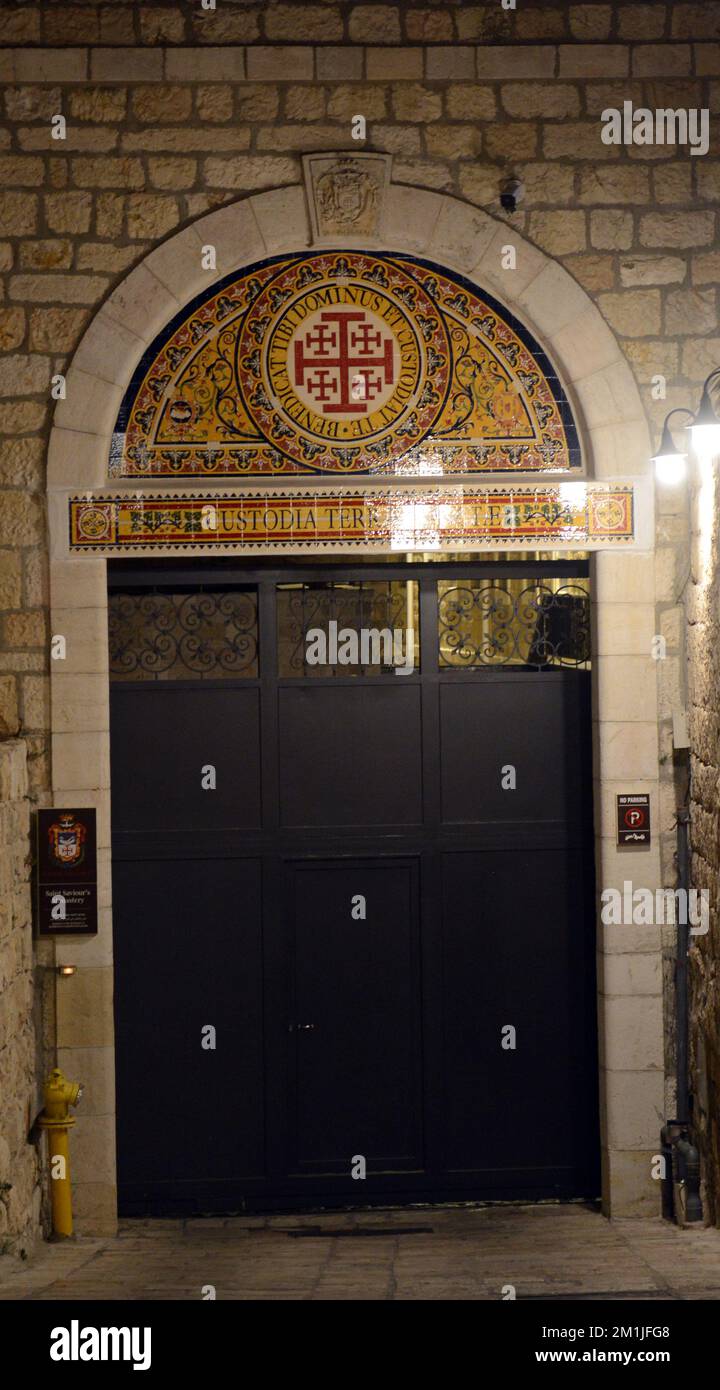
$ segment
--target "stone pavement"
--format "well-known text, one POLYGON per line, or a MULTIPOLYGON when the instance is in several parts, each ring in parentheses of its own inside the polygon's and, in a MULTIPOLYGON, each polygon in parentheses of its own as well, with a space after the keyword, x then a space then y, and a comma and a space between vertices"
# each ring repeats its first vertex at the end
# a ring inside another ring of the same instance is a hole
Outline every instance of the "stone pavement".
POLYGON ((201 1300, 211 1284, 219 1300, 498 1300, 507 1284, 515 1286, 517 1299, 605 1299, 720 1300, 720 1229, 680 1229, 658 1218, 609 1221, 585 1205, 379 1209, 371 1212, 123 1222, 117 1238, 84 1238, 43 1246, 28 1263, 0 1259, 0 1299, 201 1300))

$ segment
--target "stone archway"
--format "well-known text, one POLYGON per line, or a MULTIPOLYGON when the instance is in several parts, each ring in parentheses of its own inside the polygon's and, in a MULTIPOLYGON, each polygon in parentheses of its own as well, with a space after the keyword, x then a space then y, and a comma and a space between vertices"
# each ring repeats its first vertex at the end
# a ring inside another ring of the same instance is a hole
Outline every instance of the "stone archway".
MULTIPOLYGON (((58 959, 78 964, 74 1016, 61 1007, 58 1014, 59 1063, 75 1073, 79 1059, 97 1082, 95 1113, 81 1116, 76 1133, 77 1214, 81 1230, 111 1231, 115 1221, 112 988, 113 977, 110 884, 110 791, 105 560, 69 554, 67 535, 67 501, 69 494, 106 488, 110 441, 119 403, 138 361, 159 330, 213 279, 267 256, 314 247, 304 189, 293 187, 256 195, 209 213, 153 250, 112 293, 86 331, 67 374, 67 398, 58 404, 49 446, 48 493, 51 552, 52 631, 67 636, 68 657, 52 670, 52 741, 54 798, 98 807, 101 927, 97 938, 57 945, 58 959), (202 248, 212 244, 217 255, 214 272, 202 269, 202 248)), ((657 794, 656 678, 644 633, 654 631, 653 499, 648 476, 649 434, 636 383, 611 331, 586 293, 563 268, 502 222, 447 195, 390 183, 386 193, 382 233, 362 236, 366 248, 413 252, 459 272, 507 306, 537 336, 557 365, 583 435, 588 469, 597 478, 631 477, 643 498, 638 546, 633 550, 595 556, 595 780, 597 787, 598 883, 620 887, 626 869, 616 850, 612 822, 614 795, 631 777, 634 790, 657 794), (627 631, 617 607, 631 598, 636 613, 627 631), (516 248, 516 269, 503 270, 502 249, 510 243, 516 248)), ((636 1002, 621 928, 605 928, 600 976, 601 1092, 605 1210, 626 1214, 657 1209, 656 1188, 650 1177, 650 1156, 657 1147, 657 1113, 664 1112, 660 997, 641 995, 636 1002), (623 1020, 628 1007, 636 1008, 636 1025, 626 1050, 623 1020)), ((661 883, 656 851, 644 863, 644 881, 651 889, 661 883)), ((357 238, 336 236, 333 245, 357 247, 357 238)))
MULTIPOLYGON (((635 379, 609 327, 587 294, 565 269, 501 221, 446 195, 394 184, 388 186, 383 234, 362 237, 367 248, 414 252, 457 271, 495 295, 535 332, 558 364, 585 432, 594 477, 645 476, 649 443, 647 425, 635 379), (502 248, 509 243, 517 249, 516 269, 502 269, 502 248)), ((48 491, 105 485, 109 440, 120 396, 139 357, 157 333, 193 296, 206 289, 213 279, 267 256, 313 248, 304 190, 294 187, 252 196, 205 215, 152 251, 110 295, 84 334, 67 375, 67 397, 57 405, 49 450, 48 491), (201 250, 208 244, 216 249, 216 271, 201 269, 201 250)), ((334 236, 338 248, 357 246, 357 239, 334 236)))

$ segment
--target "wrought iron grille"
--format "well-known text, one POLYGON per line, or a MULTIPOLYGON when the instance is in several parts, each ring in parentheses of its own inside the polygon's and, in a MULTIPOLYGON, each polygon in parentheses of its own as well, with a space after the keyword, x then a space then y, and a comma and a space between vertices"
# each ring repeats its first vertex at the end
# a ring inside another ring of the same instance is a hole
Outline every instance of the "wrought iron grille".
POLYGON ((114 593, 109 596, 109 657, 110 673, 113 680, 133 680, 256 677, 258 673, 258 634, 257 597, 254 591, 203 591, 188 593, 114 593))
POLYGON ((571 580, 544 578, 536 580, 518 579, 496 580, 472 579, 453 584, 450 580, 438 583, 439 625, 439 663, 441 667, 466 668, 509 666, 539 669, 549 667, 590 668, 590 597, 588 580, 580 578, 571 580))
POLYGON ((327 581, 282 584, 277 587, 278 671, 280 678, 341 676, 394 675, 399 666, 419 667, 418 585, 415 581, 395 580, 327 581), (323 634, 319 640, 312 634, 323 634))

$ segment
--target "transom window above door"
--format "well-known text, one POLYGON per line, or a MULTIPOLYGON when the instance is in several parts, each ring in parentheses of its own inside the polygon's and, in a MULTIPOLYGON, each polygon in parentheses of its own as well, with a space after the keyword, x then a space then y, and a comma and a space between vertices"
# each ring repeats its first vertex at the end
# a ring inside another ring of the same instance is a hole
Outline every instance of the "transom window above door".
POLYGON ((109 665, 111 679, 136 681, 250 678, 258 676, 258 619, 256 590, 197 589, 193 591, 114 592, 109 597, 109 665))
POLYGON ((589 668, 590 663, 590 597, 588 580, 579 577, 571 580, 548 577, 540 579, 506 578, 500 575, 496 581, 483 578, 438 581, 439 666, 462 669, 505 666, 537 667, 562 666, 589 668))
POLYGON ((585 565, 556 565, 556 570, 579 569, 579 573, 550 573, 549 568, 479 564, 439 577, 435 566, 417 565, 411 577, 406 573, 331 573, 319 566, 290 578, 270 569, 256 581, 204 584, 111 589, 108 608, 110 677, 114 681, 256 680, 275 674, 279 680, 398 679, 437 671, 479 673, 500 668, 520 670, 589 669, 591 662, 590 621, 590 584, 585 565))
POLYGON ((419 602, 417 581, 385 578, 373 580, 336 580, 281 584, 277 589, 278 675, 282 677, 396 675, 414 670, 420 666, 419 602))

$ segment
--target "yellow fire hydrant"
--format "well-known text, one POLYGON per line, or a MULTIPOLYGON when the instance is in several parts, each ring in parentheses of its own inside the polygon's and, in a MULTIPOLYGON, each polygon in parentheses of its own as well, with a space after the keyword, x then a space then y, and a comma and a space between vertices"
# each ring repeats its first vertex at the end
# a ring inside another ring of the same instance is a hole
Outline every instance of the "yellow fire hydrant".
POLYGON ((44 1107, 38 1119, 39 1128, 48 1131, 48 1142, 53 1233, 58 1237, 70 1237, 73 1232, 68 1133, 69 1128, 75 1125, 76 1121, 69 1113, 69 1106, 76 1106, 81 1098, 83 1088, 80 1083, 67 1081, 62 1072, 56 1068, 51 1071, 44 1087, 44 1107))

